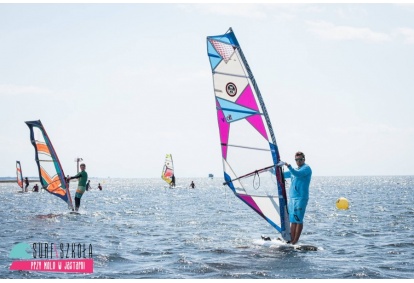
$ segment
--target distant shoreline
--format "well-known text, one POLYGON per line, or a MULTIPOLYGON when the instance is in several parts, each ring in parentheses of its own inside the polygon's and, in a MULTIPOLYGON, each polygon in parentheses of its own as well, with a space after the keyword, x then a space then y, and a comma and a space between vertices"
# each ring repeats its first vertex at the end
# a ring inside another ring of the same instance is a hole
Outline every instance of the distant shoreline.
MULTIPOLYGON (((17 180, 15 179, 0 179, 0 183, 17 183, 17 180)), ((40 182, 39 179, 29 179, 29 183, 34 182, 40 182)))

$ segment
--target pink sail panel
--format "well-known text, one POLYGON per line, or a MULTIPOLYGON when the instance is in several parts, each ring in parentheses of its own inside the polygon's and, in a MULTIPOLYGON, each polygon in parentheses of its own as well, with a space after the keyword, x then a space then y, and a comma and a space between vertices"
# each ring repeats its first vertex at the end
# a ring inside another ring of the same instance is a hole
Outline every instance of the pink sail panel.
MULTIPOLYGON (((256 100, 255 100, 253 92, 250 85, 247 85, 247 86, 244 90, 240 95, 236 102, 238 104, 249 108, 254 110, 259 111, 256 100)), ((267 141, 268 139, 266 129, 264 125, 263 120, 261 115, 254 115, 247 118, 246 119, 267 141)))
POLYGON ((227 160, 227 145, 229 136, 230 124, 226 120, 225 116, 222 110, 219 110, 220 106, 216 98, 217 116, 218 122, 220 135, 220 139, 222 151, 222 157, 227 160))
POLYGON ((263 215, 260 208, 258 207, 256 203, 250 195, 244 195, 238 194, 238 198, 239 197, 251 207, 258 213, 262 215, 263 215))

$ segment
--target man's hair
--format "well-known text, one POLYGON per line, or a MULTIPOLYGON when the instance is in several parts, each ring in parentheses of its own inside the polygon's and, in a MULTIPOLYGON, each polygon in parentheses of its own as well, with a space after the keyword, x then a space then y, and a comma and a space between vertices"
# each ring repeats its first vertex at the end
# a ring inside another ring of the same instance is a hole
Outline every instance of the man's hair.
POLYGON ((79 165, 81 166, 87 166, 83 163, 81 164, 79 165))
POLYGON ((296 151, 295 157, 300 156, 303 158, 305 158, 305 154, 302 152, 298 151, 297 153, 296 151))

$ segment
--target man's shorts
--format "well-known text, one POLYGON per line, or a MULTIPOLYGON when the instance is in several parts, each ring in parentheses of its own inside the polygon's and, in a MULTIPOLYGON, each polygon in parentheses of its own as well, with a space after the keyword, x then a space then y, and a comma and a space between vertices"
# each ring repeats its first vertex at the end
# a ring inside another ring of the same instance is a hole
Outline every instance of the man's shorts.
POLYGON ((79 198, 80 199, 85 191, 86 189, 86 187, 80 186, 78 186, 76 192, 75 197, 79 198))
POLYGON ((289 215, 289 219, 291 223, 297 223, 302 224, 303 222, 304 217, 306 208, 307 207, 308 199, 298 198, 300 199, 289 199, 288 208, 289 215))

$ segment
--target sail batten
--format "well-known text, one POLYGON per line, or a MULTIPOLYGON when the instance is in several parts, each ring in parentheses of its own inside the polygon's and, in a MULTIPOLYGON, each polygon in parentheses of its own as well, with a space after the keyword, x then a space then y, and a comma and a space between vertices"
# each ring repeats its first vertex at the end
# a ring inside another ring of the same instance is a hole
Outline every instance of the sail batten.
POLYGON ((248 76, 236 74, 227 73, 219 72, 213 72, 214 75, 222 75, 236 77, 245 78, 249 78, 248 76))
POLYGON ((271 151, 270 149, 260 148, 252 147, 248 146, 236 145, 231 144, 221 143, 221 145, 229 147, 234 147, 248 149, 256 150, 261 151, 266 151, 270 152, 271 151))
POLYGON ((25 122, 30 130, 30 139, 35 151, 35 159, 38 169, 39 177, 42 188, 51 194, 60 198, 68 204, 69 209, 73 210, 73 206, 68 184, 65 177, 64 172, 60 163, 59 159, 46 131, 40 120, 35 121, 29 121, 25 122))
POLYGON ((231 27, 225 34, 207 37, 207 52, 211 67, 219 133, 225 184, 233 191, 236 196, 262 217, 273 227, 278 231, 285 240, 290 240, 290 228, 287 212, 287 202, 282 169, 276 165, 280 162, 279 152, 270 118, 258 86, 244 54, 231 27))
POLYGON ((229 182, 233 182, 237 180, 240 180, 244 178, 248 178, 249 177, 260 173, 263 172, 271 170, 276 166, 272 165, 270 166, 269 166, 259 169, 253 171, 236 178, 231 180, 228 182, 223 183, 223 185, 225 185, 229 183, 229 182))

